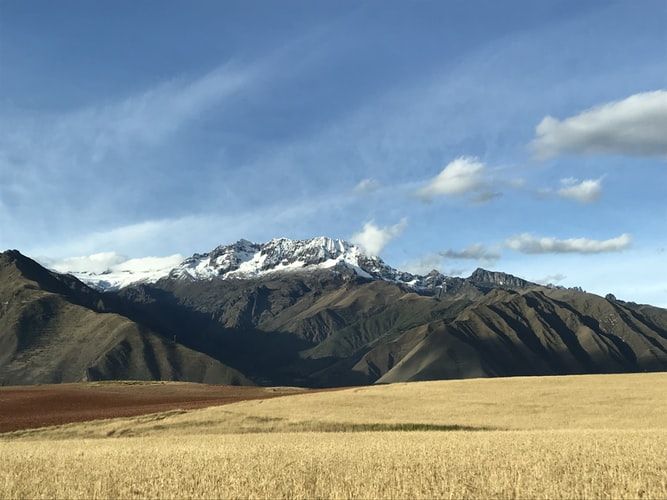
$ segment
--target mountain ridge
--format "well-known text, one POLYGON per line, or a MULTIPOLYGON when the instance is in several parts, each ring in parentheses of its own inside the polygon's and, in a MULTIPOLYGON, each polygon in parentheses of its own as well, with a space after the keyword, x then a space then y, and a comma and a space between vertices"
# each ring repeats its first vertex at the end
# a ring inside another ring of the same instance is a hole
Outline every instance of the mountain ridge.
POLYGON ((0 253, 0 385, 67 382, 114 379, 161 380, 177 380, 218 383, 251 384, 243 375, 202 353, 194 351, 163 336, 119 313, 110 297, 103 296, 70 275, 60 275, 44 268, 34 261, 14 250, 0 253))
MULTIPOLYGON (((248 384, 323 387, 451 378, 648 371, 667 370, 667 310, 590 294, 577 289, 543 286, 505 273, 476 269, 469 278, 445 277, 431 272, 432 286, 419 289, 405 282, 366 276, 337 259, 347 250, 338 246, 324 253, 304 247, 293 261, 283 262, 285 241, 275 240, 274 253, 265 252, 266 268, 253 275, 225 277, 217 273, 205 279, 168 275, 152 283, 138 283, 102 293, 71 276, 54 273, 14 250, 0 255, 0 384, 118 378, 182 380, 248 384), (263 272, 298 262, 298 272, 263 272), (334 260, 335 264, 317 268, 317 264, 334 260)), ((240 268, 241 262, 230 262, 229 247, 222 246, 210 254, 194 256, 194 262, 240 268)))
MULTIPOLYGON (((227 279, 253 279, 272 273, 305 272, 324 269, 339 270, 343 267, 353 271, 362 278, 377 279, 398 283, 423 291, 433 291, 460 285, 463 278, 445 275, 435 269, 423 275, 402 271, 388 265, 380 257, 369 254, 359 246, 344 240, 321 236, 313 238, 300 240, 285 238, 275 238, 263 243, 256 243, 243 239, 228 245, 219 245, 210 252, 193 254, 174 267, 167 267, 151 270, 136 270, 136 280, 131 277, 132 272, 115 273, 109 270, 100 273, 84 272, 68 272, 80 280, 101 291, 116 291, 122 288, 142 283, 154 283, 164 278, 199 279, 203 280, 216 278, 227 279)), ((506 286, 532 286, 537 284, 505 274, 479 268, 467 279, 482 283, 486 279, 489 284, 502 285, 503 278, 506 286)))

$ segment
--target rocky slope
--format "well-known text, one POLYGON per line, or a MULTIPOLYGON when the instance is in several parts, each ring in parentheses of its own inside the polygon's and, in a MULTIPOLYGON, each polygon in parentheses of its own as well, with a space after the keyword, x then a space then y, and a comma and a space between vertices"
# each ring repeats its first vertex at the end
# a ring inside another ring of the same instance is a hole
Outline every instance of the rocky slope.
POLYGON ((104 297, 73 278, 52 273, 15 251, 0 253, 0 385, 70 382, 90 380, 126 379, 147 380, 180 380, 217 383, 251 384, 244 376, 207 355, 189 349, 121 315, 108 312, 104 297))

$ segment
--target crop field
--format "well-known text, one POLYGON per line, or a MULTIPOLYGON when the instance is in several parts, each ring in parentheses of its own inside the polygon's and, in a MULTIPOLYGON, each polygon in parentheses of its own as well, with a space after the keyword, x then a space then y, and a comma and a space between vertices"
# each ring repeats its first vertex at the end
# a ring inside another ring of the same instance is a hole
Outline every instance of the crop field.
POLYGON ((667 498, 667 374, 639 374, 469 380, 411 383, 299 394, 201 409, 173 410, 161 413, 5 433, 0 438, 0 498, 222 497, 263 498, 667 498))
POLYGON ((227 404, 250 399, 265 399, 295 393, 303 393, 307 390, 295 388, 274 388, 239 386, 228 386, 186 383, 164 382, 115 381, 111 382, 94 382, 65 384, 0 387, 0 433, 28 428, 52 426, 66 423, 132 416, 167 411, 175 408, 188 409, 227 404))

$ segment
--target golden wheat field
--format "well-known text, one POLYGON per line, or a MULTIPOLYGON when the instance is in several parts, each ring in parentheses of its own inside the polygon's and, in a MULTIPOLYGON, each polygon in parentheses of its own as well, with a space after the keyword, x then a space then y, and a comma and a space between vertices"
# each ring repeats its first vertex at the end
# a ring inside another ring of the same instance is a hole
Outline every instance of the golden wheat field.
POLYGON ((86 423, 5 434, 0 439, 0 497, 11 498, 224 497, 259 498, 667 498, 667 374, 640 374, 471 380, 413 383, 348 389, 244 402, 211 408, 86 423))

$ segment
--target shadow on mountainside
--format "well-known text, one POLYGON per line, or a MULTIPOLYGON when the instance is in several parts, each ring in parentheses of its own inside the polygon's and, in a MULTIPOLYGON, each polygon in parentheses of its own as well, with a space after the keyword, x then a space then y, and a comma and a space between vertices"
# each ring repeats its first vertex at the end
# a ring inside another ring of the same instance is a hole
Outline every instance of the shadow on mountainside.
POLYGON ((194 305, 184 304, 171 291, 151 287, 145 288, 138 294, 134 293, 124 297, 116 294, 111 302, 116 311, 133 320, 149 327, 164 337, 192 349, 202 352, 239 371, 261 385, 309 385, 307 375, 327 361, 324 360, 304 360, 299 357, 299 352, 314 345, 292 333, 276 331, 263 331, 253 328, 231 328, 223 326, 212 313, 197 310, 194 305))

